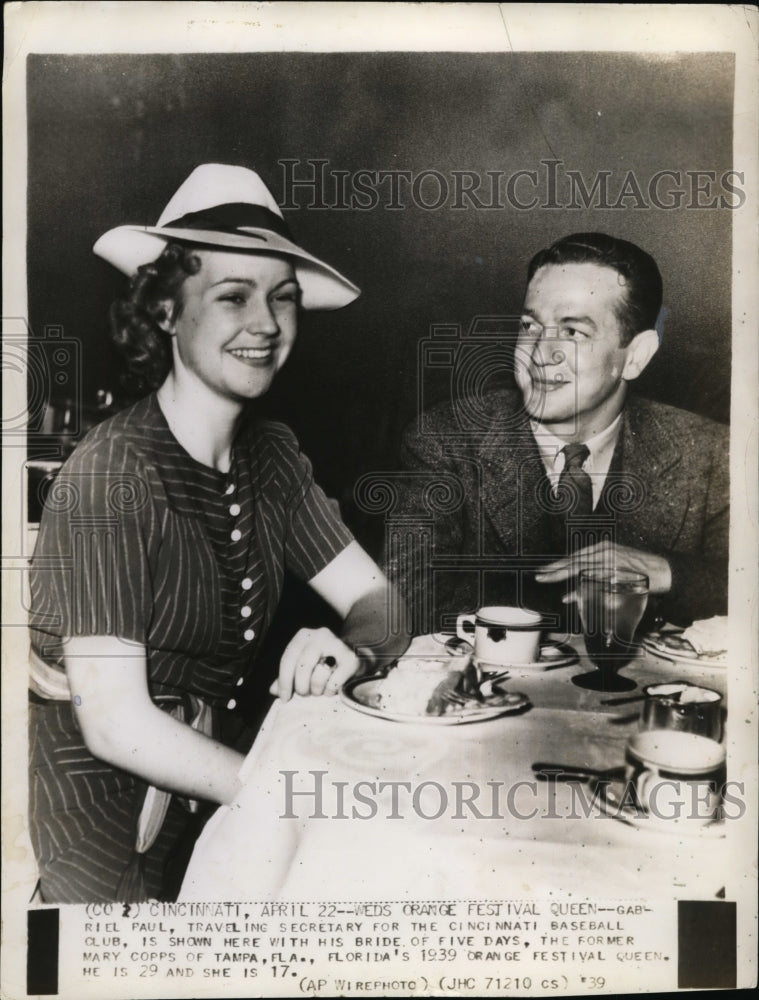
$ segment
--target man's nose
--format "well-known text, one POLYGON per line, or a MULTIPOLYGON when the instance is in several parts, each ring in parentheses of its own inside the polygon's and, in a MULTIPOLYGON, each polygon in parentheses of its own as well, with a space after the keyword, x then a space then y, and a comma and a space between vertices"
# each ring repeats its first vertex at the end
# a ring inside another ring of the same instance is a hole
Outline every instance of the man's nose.
POLYGON ((550 328, 546 328, 537 335, 534 341, 531 354, 531 358, 534 364, 540 367, 562 364, 566 358, 566 354, 556 336, 556 331, 550 328))

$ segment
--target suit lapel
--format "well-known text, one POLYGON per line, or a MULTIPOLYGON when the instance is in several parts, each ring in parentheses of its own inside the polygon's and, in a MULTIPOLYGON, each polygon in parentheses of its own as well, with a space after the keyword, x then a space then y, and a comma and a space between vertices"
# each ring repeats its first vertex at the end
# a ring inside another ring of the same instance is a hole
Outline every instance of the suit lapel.
POLYGON ((504 551, 516 553, 535 551, 535 539, 543 534, 545 522, 543 512, 535 502, 536 489, 544 474, 541 459, 526 415, 514 409, 513 400, 505 396, 503 419, 486 433, 479 450, 481 474, 481 513, 483 525, 489 524, 503 546, 504 551))
MULTIPOLYGON (((676 540, 688 510, 690 499, 685 477, 672 472, 683 461, 678 442, 672 439, 671 429, 646 401, 630 397, 625 408, 621 432, 612 466, 622 470, 607 480, 605 499, 619 519, 621 541, 645 549, 655 540, 657 547, 671 547, 676 540), (625 476, 634 493, 633 503, 626 499, 625 476)), ((504 393, 498 410, 477 451, 481 472, 481 523, 491 527, 506 552, 523 553, 539 551, 545 532, 544 513, 536 502, 536 490, 545 473, 528 420, 512 394, 504 393)))

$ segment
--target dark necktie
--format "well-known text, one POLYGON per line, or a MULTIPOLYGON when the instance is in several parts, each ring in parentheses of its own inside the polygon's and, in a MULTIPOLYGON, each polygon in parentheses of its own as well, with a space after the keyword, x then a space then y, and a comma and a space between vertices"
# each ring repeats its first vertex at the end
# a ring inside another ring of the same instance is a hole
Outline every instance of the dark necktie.
POLYGON ((567 506, 567 515, 582 516, 589 516, 593 510, 593 496, 591 479, 589 475, 582 467, 590 453, 587 445, 580 443, 572 443, 565 446, 562 450, 565 457, 565 465, 558 481, 558 497, 563 502, 566 493, 571 499, 567 506))

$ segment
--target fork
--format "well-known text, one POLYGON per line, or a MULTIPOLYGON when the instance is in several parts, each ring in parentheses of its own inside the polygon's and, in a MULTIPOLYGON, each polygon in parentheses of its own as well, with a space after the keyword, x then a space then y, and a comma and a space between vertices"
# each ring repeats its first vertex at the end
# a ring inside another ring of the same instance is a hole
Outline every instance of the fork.
POLYGON ((448 689, 439 693, 442 700, 451 704, 462 706, 468 702, 474 700, 480 702, 484 701, 493 694, 493 684, 510 676, 510 671, 504 671, 497 674, 487 676, 483 681, 479 682, 473 691, 468 694, 464 694, 454 689, 448 689))
POLYGON ((487 675, 478 685, 478 693, 484 700, 493 694, 493 685, 499 681, 506 679, 510 676, 510 671, 506 670, 499 673, 487 675))

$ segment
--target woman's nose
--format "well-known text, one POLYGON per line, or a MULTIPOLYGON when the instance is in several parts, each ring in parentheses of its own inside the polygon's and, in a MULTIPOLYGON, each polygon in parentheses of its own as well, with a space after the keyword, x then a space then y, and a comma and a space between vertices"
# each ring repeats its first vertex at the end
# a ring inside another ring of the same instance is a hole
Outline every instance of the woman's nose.
POLYGON ((268 300, 254 300, 249 303, 249 308, 246 313, 244 326, 252 334, 262 334, 270 336, 274 336, 279 333, 279 324, 268 300))

